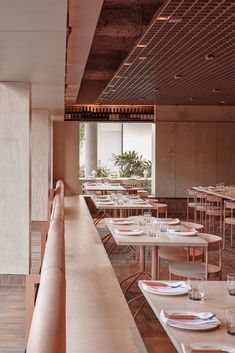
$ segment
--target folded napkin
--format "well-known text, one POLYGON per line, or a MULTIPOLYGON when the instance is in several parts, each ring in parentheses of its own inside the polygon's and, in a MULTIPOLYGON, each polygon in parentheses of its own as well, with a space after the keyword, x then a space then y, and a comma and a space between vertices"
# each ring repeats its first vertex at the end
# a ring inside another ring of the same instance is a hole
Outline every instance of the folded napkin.
POLYGON ((201 346, 200 342, 199 344, 195 344, 192 346, 184 345, 182 342, 181 346, 182 350, 183 353, 222 353, 226 352, 233 353, 235 352, 235 348, 222 348, 223 346, 223 344, 218 344, 218 346, 213 344, 212 344, 210 349, 210 344, 209 343, 207 348, 207 343, 205 347, 199 347, 201 346), (215 347, 216 346, 218 347, 215 347))
POLYGON ((214 317, 210 319, 209 318, 212 314, 212 313, 207 312, 209 313, 204 312, 205 316, 208 314, 208 318, 209 319, 204 319, 197 318, 198 312, 180 311, 170 311, 168 312, 161 309, 160 318, 163 322, 164 323, 168 325, 174 325, 180 323, 180 325, 185 326, 189 328, 195 328, 199 326, 203 328, 203 326, 207 326, 208 324, 216 326, 220 324, 220 321, 215 317, 214 317))
POLYGON ((156 281, 143 281, 142 284, 143 289, 147 291, 151 290, 151 292, 162 293, 173 293, 178 294, 176 293, 181 293, 183 289, 188 289, 188 288, 187 284, 183 281, 180 281, 167 283, 156 281))
POLYGON ((143 232, 141 228, 135 228, 131 229, 117 229, 113 230, 116 231, 114 232, 120 235, 135 235, 142 234, 143 232))

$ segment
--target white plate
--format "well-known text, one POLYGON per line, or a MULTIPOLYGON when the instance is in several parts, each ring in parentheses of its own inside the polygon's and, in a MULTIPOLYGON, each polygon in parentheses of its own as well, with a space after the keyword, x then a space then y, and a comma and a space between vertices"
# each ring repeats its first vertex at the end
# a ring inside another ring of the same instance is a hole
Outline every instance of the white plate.
POLYGON ((173 235, 188 236, 197 235, 198 232, 194 229, 190 230, 192 231, 186 231, 188 230, 184 231, 180 230, 179 230, 172 229, 168 230, 168 233, 173 235))
POLYGON ((132 219, 112 219, 109 221, 113 224, 118 225, 126 225, 131 224, 135 221, 132 219))
POLYGON ((143 230, 139 228, 135 228, 137 229, 133 229, 122 231, 122 229, 118 230, 120 229, 115 229, 115 233, 119 235, 138 235, 143 234, 143 230))
POLYGON ((227 351, 230 353, 235 353, 235 346, 225 345, 221 343, 199 342, 200 343, 195 343, 190 345, 190 346, 182 344, 181 344, 183 352, 188 353, 190 352, 190 348, 201 349, 199 348, 208 349, 219 349, 227 351))
MULTIPOLYGON (((154 294, 168 296, 173 296, 182 295, 188 293, 188 287, 185 282, 182 281, 178 282, 171 283, 171 286, 172 285, 181 284, 183 285, 177 288, 161 287, 153 287, 144 285, 144 282, 148 282, 149 281, 142 281, 141 284, 142 288, 147 292, 154 294)), ((156 282, 160 283, 158 282, 164 283, 169 285, 170 283, 168 282, 160 281, 156 281, 156 282)), ((150 282, 154 282, 154 281, 150 281, 150 282)))
POLYGON ((158 224, 165 223, 163 224, 175 225, 180 223, 180 221, 177 217, 176 219, 170 218, 156 218, 155 220, 154 218, 154 223, 158 224))
MULTIPOLYGON (((221 321, 214 317, 213 319, 207 321, 199 320, 201 319, 195 320, 180 320, 166 319, 163 313, 161 311, 160 319, 168 325, 172 327, 189 330, 194 330, 198 331, 203 330, 209 330, 218 327, 221 323, 221 321)), ((183 311, 169 310, 168 313, 172 314, 176 314, 197 315, 197 312, 191 311, 183 311)))

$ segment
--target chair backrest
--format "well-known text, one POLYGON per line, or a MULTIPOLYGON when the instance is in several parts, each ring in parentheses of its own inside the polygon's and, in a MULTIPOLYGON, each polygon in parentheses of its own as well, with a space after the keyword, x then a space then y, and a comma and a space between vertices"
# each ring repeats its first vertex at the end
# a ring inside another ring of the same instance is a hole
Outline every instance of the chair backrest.
POLYGON ((212 195, 207 195, 206 198, 206 207, 208 210, 212 210, 214 209, 222 211, 222 198, 218 196, 212 195))
POLYGON ((209 250, 207 251, 217 251, 221 249, 222 247, 222 238, 220 236, 204 233, 200 233, 199 236, 206 241, 207 241, 208 245, 207 249, 209 250))
POLYGON ((229 201, 224 201, 224 208, 231 209, 231 210, 235 209, 235 202, 229 201))
MULTIPOLYGON (((208 242, 208 246, 207 249, 208 253, 211 252, 218 251, 218 256, 219 254, 218 261, 218 267, 221 274, 222 266, 222 238, 216 235, 202 233, 198 235, 203 239, 208 242)), ((207 259, 207 266, 209 262, 208 256, 207 259)), ((207 272, 206 277, 207 279, 208 274, 207 272)))
POLYGON ((181 225, 189 229, 194 229, 198 231, 202 231, 204 228, 204 226, 202 224, 190 222, 181 222, 181 225))

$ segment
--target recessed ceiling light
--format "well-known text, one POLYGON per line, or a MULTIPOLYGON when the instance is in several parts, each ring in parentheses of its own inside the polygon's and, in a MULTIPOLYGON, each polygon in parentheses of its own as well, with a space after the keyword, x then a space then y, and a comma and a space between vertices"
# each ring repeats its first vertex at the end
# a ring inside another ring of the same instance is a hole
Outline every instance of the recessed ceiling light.
POLYGON ((160 21, 166 21, 170 19, 170 16, 167 16, 161 15, 157 17, 157 20, 160 21))
POLYGON ((116 92, 116 89, 112 89, 111 92, 116 92))
POLYGON ((133 63, 126 62, 122 65, 127 66, 129 66, 133 63))
POLYGON ((215 55, 211 53, 212 54, 207 54, 205 57, 206 60, 213 60, 215 57, 215 55))
POLYGON ((190 100, 193 101, 197 100, 197 98, 195 97, 191 97, 190 100))
POLYGON ((215 88, 213 89, 212 90, 213 93, 217 93, 220 92, 220 89, 215 88))
POLYGON ((227 102, 223 100, 219 102, 222 104, 225 104, 227 102))
POLYGON ((139 60, 143 60, 147 59, 147 56, 139 56, 138 58, 139 60))
POLYGON ((116 75, 115 78, 119 78, 118 79, 123 77, 120 75, 116 75))
POLYGON ((156 93, 157 92, 159 92, 159 90, 160 89, 156 88, 152 91, 156 93))
POLYGON ((178 79, 182 78, 182 75, 181 74, 177 74, 173 77, 176 79, 178 79))
POLYGON ((144 48, 148 45, 144 44, 139 44, 135 47, 142 48, 144 48))

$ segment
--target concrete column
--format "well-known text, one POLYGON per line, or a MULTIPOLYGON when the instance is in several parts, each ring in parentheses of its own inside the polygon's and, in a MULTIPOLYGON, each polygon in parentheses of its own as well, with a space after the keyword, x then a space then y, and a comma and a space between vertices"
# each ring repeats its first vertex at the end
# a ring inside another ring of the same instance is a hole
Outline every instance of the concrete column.
POLYGON ((91 171, 97 169, 97 124, 95 123, 86 123, 85 126, 85 176, 87 177, 91 175, 91 171))
POLYGON ((48 201, 49 179, 50 150, 50 130, 49 111, 41 109, 36 109, 32 111, 32 122, 31 137, 32 155, 31 153, 32 162, 31 166, 32 166, 31 172, 32 182, 32 221, 43 221, 47 220, 47 207, 48 201))
POLYGON ((29 274, 30 262, 30 203, 31 199, 30 190, 30 186, 31 182, 30 177, 30 85, 26 83, 7 82, 9 83, 0 83, 0 225, 0 274, 29 274))

